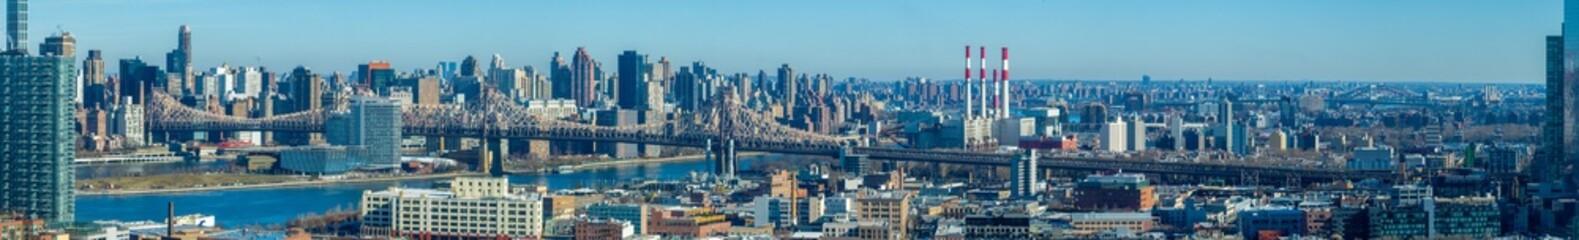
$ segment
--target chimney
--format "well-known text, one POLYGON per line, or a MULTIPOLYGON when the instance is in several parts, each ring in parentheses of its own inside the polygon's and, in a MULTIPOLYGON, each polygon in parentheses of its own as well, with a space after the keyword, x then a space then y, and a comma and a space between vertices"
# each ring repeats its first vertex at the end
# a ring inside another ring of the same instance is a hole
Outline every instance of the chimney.
POLYGON ((986 118, 990 117, 987 115, 988 107, 987 95, 989 95, 988 81, 986 72, 985 70, 987 66, 987 60, 985 57, 985 47, 981 46, 978 52, 981 63, 978 73, 978 77, 980 78, 981 86, 979 88, 981 92, 980 97, 980 102, 982 106, 980 109, 980 118, 986 118))
POLYGON ((965 111, 963 115, 966 120, 974 119, 972 88, 971 68, 972 64, 970 46, 966 45, 965 48, 965 69, 964 73, 965 99, 965 111))
POLYGON ((174 205, 173 201, 169 201, 171 202, 167 202, 167 233, 166 237, 174 237, 175 227, 175 221, 174 205))
POLYGON ((1005 119, 1009 118, 1009 112, 1008 105, 1010 102, 1010 97, 1008 89, 1009 85, 1008 81, 1009 77, 1009 51, 1007 47, 1003 47, 1001 50, 1002 58, 1001 73, 999 92, 1000 90, 1000 102, 999 119, 1005 119))
POLYGON ((998 110, 1001 96, 997 89, 1001 88, 1001 83, 999 73, 1001 72, 996 70, 992 72, 992 83, 994 88, 987 90, 991 96, 992 94, 991 103, 992 115, 984 116, 984 118, 993 119, 998 119, 998 110))
POLYGON ((26 34, 27 30, 26 14, 27 0, 7 0, 7 32, 8 46, 7 51, 23 54, 27 54, 27 38, 26 34))

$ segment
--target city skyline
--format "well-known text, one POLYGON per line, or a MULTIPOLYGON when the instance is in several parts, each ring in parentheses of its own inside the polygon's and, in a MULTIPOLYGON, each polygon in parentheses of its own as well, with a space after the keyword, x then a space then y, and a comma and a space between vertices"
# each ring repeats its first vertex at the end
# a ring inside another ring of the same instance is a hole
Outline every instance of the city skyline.
MULTIPOLYGON (((1579 124, 1579 37, 1545 33, 1542 4, 1316 2, 1008 2, 952 7, 932 2, 781 3, 603 2, 577 4, 465 1, 460 4, 280 0, 267 3, 161 0, 132 3, 98 0, 30 6, 29 0, 5 0, 7 46, 0 55, 0 158, 0 239, 649 239, 1514 239, 1579 238, 1579 124), (30 42, 29 24, 80 21, 120 27, 57 32, 30 42), (990 6, 988 28, 938 14, 975 12, 990 6), (106 13, 68 20, 30 18, 30 13, 85 12, 106 13), (1545 83, 1486 79, 1522 78, 1524 68, 1543 69, 1545 83), (145 48, 170 49, 162 57, 126 58, 145 48), (1524 62, 1525 48, 1540 50, 1537 64, 1524 62), (960 45, 965 45, 964 82, 958 78, 960 45), (253 63, 229 61, 252 53, 253 63)), ((1562 22, 1579 22, 1579 0, 1563 0, 1562 22)), ((1565 33, 1579 33, 1579 25, 1559 25, 1565 33)))
POLYGON ((1540 36, 1560 34, 1560 1, 1415 3, 1383 2, 1272 3, 1229 1, 1198 3, 1147 2, 1143 3, 1026 2, 966 5, 935 2, 809 3, 647 3, 613 2, 589 4, 493 2, 460 5, 413 3, 374 5, 352 2, 196 2, 172 0, 151 2, 79 1, 33 3, 37 9, 75 9, 35 14, 31 20, 57 27, 34 26, 31 43, 62 29, 82 38, 78 48, 104 50, 105 59, 141 57, 158 63, 166 51, 175 47, 175 33, 181 24, 192 25, 195 68, 205 69, 223 64, 289 69, 301 64, 320 72, 354 72, 356 64, 385 59, 398 71, 432 67, 438 62, 499 53, 513 66, 546 67, 554 51, 568 55, 580 45, 601 62, 613 62, 621 51, 634 50, 679 62, 702 61, 725 72, 756 72, 787 63, 807 72, 885 80, 920 77, 944 80, 957 79, 957 48, 962 45, 1008 46, 1016 48, 1016 79, 1132 80, 1146 74, 1159 79, 1482 82, 1487 83, 1541 83, 1543 58, 1540 36), (125 25, 93 24, 112 19, 125 25), (354 5, 366 11, 343 11, 354 5))

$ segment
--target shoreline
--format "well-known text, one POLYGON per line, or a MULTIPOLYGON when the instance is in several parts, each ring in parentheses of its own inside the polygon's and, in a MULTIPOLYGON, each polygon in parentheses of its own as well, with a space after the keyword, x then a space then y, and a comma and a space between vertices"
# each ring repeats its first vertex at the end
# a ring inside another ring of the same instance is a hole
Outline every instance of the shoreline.
POLYGON ((188 188, 160 189, 114 191, 84 191, 78 190, 76 196, 118 196, 152 194, 198 192, 256 189, 270 189, 347 184, 421 180, 437 179, 474 176, 480 176, 485 174, 473 172, 462 172, 458 173, 452 173, 374 178, 366 178, 342 180, 307 180, 276 183, 254 184, 230 186, 219 186, 188 188))

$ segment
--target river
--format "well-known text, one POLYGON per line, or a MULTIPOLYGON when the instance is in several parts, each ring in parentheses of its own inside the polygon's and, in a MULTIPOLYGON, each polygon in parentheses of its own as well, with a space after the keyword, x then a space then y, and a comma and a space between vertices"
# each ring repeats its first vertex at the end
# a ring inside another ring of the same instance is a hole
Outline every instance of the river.
MULTIPOLYGON (((131 195, 99 195, 78 197, 76 219, 84 222, 96 220, 119 220, 128 221, 165 219, 166 202, 174 202, 177 215, 200 213, 216 216, 219 224, 232 227, 251 225, 282 225, 289 220, 310 213, 320 213, 337 208, 350 210, 358 207, 361 195, 366 190, 384 189, 395 186, 420 187, 430 187, 435 180, 347 184, 263 189, 249 189, 195 192, 131 195)), ((595 169, 586 169, 566 174, 515 174, 509 176, 513 184, 543 184, 554 190, 588 186, 608 185, 617 180, 648 179, 670 180, 684 178, 694 171, 704 172, 710 170, 710 163, 701 159, 676 162, 624 165, 595 169)), ((775 154, 741 157, 740 169, 747 169, 752 162, 765 159, 772 160, 785 157, 775 154)), ((170 166, 153 165, 143 168, 175 168, 170 166)))

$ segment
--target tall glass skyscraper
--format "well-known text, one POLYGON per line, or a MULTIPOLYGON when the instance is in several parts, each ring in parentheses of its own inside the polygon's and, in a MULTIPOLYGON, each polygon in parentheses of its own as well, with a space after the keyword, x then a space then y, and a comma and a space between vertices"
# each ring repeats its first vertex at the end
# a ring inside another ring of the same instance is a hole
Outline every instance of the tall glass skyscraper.
POLYGON ((1535 160, 1534 167, 1528 168, 1534 181, 1540 183, 1550 183, 1561 180, 1562 170, 1565 162, 1564 145, 1567 141, 1564 135, 1569 117, 1565 102, 1570 98, 1564 97, 1568 91, 1565 84, 1563 50, 1564 45, 1563 36, 1546 36, 1546 80, 1547 88, 1546 117, 1542 132, 1543 148, 1542 155, 1535 160))
MULTIPOLYGON (((12 39, 12 48, 0 55, 0 116, 6 116, 0 119, 0 211, 15 212, 41 218, 52 223, 64 223, 73 221, 74 213, 74 107, 76 70, 71 59, 63 56, 29 56, 20 40, 12 39)), ((10 0, 7 5, 11 35, 24 35, 26 2, 21 0, 10 0)))
MULTIPOLYGON (((1575 75, 1579 68, 1574 62, 1579 49, 1579 37, 1570 37, 1579 34, 1579 0, 1564 0, 1564 7, 1563 42, 1561 59, 1562 73, 1562 85, 1557 87, 1563 90, 1561 97, 1563 106, 1561 106, 1561 142, 1548 142, 1561 148, 1560 162, 1553 166, 1533 166, 1538 168, 1572 169, 1572 165, 1578 161, 1575 157, 1579 157, 1579 147, 1574 146, 1579 143, 1579 126, 1575 125, 1579 116, 1579 102, 1575 102, 1579 99, 1579 82, 1579 75, 1575 75), (1567 25, 1566 22, 1575 22, 1575 25, 1567 25)), ((1570 179, 1574 179, 1574 172, 1562 173, 1570 179)))

